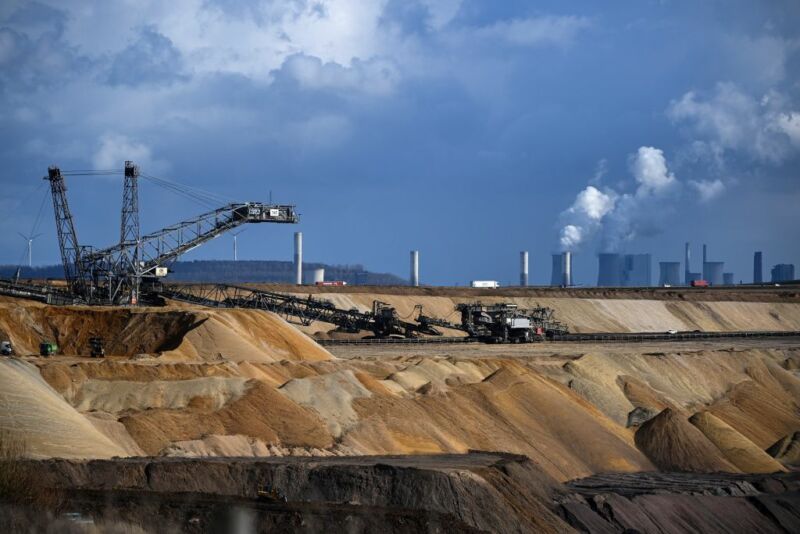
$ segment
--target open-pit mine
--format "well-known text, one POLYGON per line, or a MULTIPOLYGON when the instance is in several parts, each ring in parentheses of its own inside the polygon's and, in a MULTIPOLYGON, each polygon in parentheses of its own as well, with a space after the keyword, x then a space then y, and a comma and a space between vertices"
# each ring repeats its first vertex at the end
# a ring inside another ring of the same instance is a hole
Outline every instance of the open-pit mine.
POLYGON ((168 275, 177 258, 210 239, 246 223, 297 223, 295 206, 256 202, 232 203, 144 236, 138 231, 138 166, 125 162, 120 241, 106 249, 80 245, 66 195, 65 176, 83 173, 51 167, 48 174, 65 280, 0 279, 0 521, 9 531, 192 532, 342 531, 351 532, 800 532, 800 289, 797 285, 642 288, 498 288, 496 283, 474 288, 415 287, 418 254, 412 252, 412 286, 302 285, 302 237, 296 233, 297 285, 177 284, 168 275))
MULTIPOLYGON (((95 529, 130 528, 132 532, 210 532, 243 527, 255 532, 339 530, 364 531, 622 532, 630 528, 643 532, 798 532, 800 522, 800 291, 789 287, 718 290, 497 289, 260 286, 255 289, 327 300, 339 308, 370 312, 376 300, 392 307, 400 317, 410 317, 419 304, 430 315, 447 319, 462 302, 515 304, 520 310, 548 306, 571 333, 715 332, 720 337, 544 340, 538 343, 418 342, 438 336, 419 336, 414 343, 349 343, 352 339, 374 338, 373 332, 339 333, 328 323, 257 309, 206 306, 166 298, 162 306, 58 306, 10 296, 0 297, 0 337, 10 342, 15 353, 0 360, 0 434, 5 466, 1 474, 3 524, 42 528, 91 523, 95 529), (105 357, 93 357, 92 338, 102 338, 105 357), (40 355, 43 340, 58 347, 53 355, 40 355), (739 332, 769 332, 774 335, 734 336, 739 332)), ((467 336, 454 329, 449 337, 467 336)))

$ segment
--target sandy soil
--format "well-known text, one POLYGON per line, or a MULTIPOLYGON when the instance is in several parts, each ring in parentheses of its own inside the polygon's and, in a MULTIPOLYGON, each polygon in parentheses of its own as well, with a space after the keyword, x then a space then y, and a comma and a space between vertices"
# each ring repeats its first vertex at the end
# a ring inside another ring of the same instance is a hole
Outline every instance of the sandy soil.
MULTIPOLYGON (((532 459, 548 476, 561 481, 607 472, 636 472, 669 469, 703 471, 766 472, 782 470, 796 462, 796 434, 800 428, 800 339, 718 340, 684 342, 537 344, 513 346, 459 345, 332 347, 326 351, 300 330, 272 314, 251 310, 208 310, 187 306, 135 310, 121 309, 56 308, 0 301, 0 324, 24 356, 0 361, 0 431, 25 442, 29 455, 36 457, 106 458, 112 456, 324 456, 466 452, 472 449, 520 453, 532 459), (85 357, 86 340, 99 330, 109 339, 106 360, 85 357), (57 340, 64 354, 49 358, 29 356, 43 336, 57 340)), ((793 302, 674 301, 661 299, 562 299, 562 309, 572 322, 591 330, 613 323, 632 330, 711 321, 720 329, 735 328, 751 313, 762 327, 800 324, 800 304, 793 302)), ((441 315, 461 296, 427 295, 426 310, 441 315)), ((372 304, 374 293, 334 294, 341 306, 372 304)), ((397 294, 399 312, 410 312, 411 300, 397 294)))
MULTIPOLYGON (((421 304, 426 314, 458 323, 461 317, 454 310, 455 304, 479 301, 486 304, 512 301, 522 308, 544 306, 554 309, 556 319, 566 324, 572 332, 662 332, 672 329, 683 331, 701 330, 706 331, 738 331, 742 330, 781 331, 800 331, 800 300, 756 302, 752 301, 695 301, 631 298, 627 299, 530 297, 517 296, 509 297, 491 296, 471 297, 459 295, 449 296, 412 296, 378 293, 317 293, 316 297, 325 299, 344 309, 357 308, 362 311, 368 311, 376 299, 394 306, 400 316, 409 320, 414 318, 414 305, 421 304)), ((324 323, 313 323, 300 329, 309 333, 329 331, 332 327, 324 323)))

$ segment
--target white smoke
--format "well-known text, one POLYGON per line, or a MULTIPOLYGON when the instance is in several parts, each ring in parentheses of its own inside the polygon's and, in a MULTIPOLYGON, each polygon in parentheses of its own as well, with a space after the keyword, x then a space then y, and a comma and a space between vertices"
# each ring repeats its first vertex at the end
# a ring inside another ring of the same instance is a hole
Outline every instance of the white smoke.
MULTIPOLYGON (((661 228, 661 217, 667 212, 680 189, 680 182, 669 169, 663 151, 654 147, 642 146, 630 158, 630 170, 636 184, 633 192, 621 193, 611 188, 606 188, 602 191, 590 184, 578 194, 572 206, 560 214, 561 228, 559 234, 561 250, 575 250, 596 235, 600 235, 600 246, 603 251, 616 251, 626 242, 636 237, 657 234, 661 228)), ((717 185, 707 186, 709 198, 719 193, 717 185)), ((593 178, 590 182, 598 181, 593 178)))
POLYGON ((571 250, 577 247, 582 242, 584 232, 582 228, 575 225, 570 224, 562 227, 560 238, 560 243, 563 250, 571 250))
POLYGON ((563 212, 561 217, 565 222, 560 232, 560 244, 563 250, 572 250, 577 248, 582 242, 599 229, 602 219, 615 208, 616 195, 613 191, 603 192, 590 184, 578 194, 572 206, 563 212))
POLYGON ((674 186, 676 180, 673 174, 668 171, 666 161, 662 150, 652 147, 646 147, 644 146, 639 148, 637 154, 631 158, 631 170, 635 178, 639 185, 636 192, 637 196, 659 194, 674 186))

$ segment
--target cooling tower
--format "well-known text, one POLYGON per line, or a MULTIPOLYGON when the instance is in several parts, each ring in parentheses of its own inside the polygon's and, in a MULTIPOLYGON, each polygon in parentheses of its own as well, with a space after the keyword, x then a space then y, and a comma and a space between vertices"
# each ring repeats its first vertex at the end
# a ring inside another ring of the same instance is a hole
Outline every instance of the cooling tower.
POLYGON ((562 285, 563 281, 563 254, 552 254, 552 265, 551 286, 558 286, 562 285))
POLYGON ((601 287, 617 287, 622 286, 623 266, 622 256, 617 253, 600 253, 598 256, 598 280, 597 285, 601 287))
POLYGON ((722 285, 723 283, 724 262, 704 262, 703 271, 703 278, 712 286, 722 285))
POLYGON ((659 284, 661 286, 675 286, 680 285, 680 262, 660 262, 659 265, 660 269, 659 284))
POLYGON ((624 256, 623 261, 623 274, 622 285, 632 287, 646 287, 651 285, 652 281, 651 254, 629 254, 624 256))
POLYGON ((771 278, 773 283, 783 282, 795 280, 795 269, 794 264, 777 264, 772 268, 771 273, 771 278))
POLYGON ((325 269, 323 268, 318 268, 313 270, 313 280, 314 284, 324 282, 325 278, 325 269))

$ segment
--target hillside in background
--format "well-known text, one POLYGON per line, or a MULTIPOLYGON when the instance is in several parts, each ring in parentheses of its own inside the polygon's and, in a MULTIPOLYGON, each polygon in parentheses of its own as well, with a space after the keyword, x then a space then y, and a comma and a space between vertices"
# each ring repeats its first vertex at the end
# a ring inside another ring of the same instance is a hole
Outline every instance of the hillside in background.
MULTIPOLYGON (((198 260, 186 262, 175 262, 167 279, 174 281, 243 283, 248 282, 263 282, 292 283, 294 279, 294 267, 291 261, 261 261, 198 260)), ((351 285, 406 285, 406 281, 395 275, 387 273, 375 273, 365 270, 364 265, 329 265, 321 263, 304 263, 304 282, 311 283, 314 269, 325 268, 325 280, 342 280, 351 285)), ((31 268, 22 267, 20 278, 27 279, 64 278, 62 265, 51 265, 31 268)), ((18 266, 2 265, 0 269, 0 277, 13 277, 18 266)))

